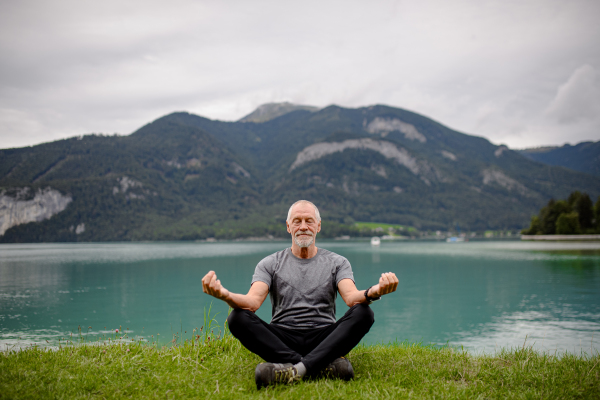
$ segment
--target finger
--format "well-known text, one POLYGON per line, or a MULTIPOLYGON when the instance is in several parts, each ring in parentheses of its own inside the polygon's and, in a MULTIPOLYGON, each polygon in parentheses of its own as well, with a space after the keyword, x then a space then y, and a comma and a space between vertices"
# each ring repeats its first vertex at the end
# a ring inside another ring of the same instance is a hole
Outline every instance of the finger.
POLYGON ((208 284, 210 281, 211 277, 214 273, 214 271, 209 271, 202 279, 203 284, 208 284))
POLYGON ((389 272, 385 274, 385 277, 388 284, 386 286, 386 293, 389 293, 394 291, 394 274, 390 272, 389 272))
POLYGON ((384 286, 388 286, 390 282, 388 276, 387 272, 386 274, 385 272, 383 275, 382 273, 381 279, 384 283, 384 286))
POLYGON ((211 271, 206 275, 203 277, 202 281, 202 285, 204 293, 208 293, 209 285, 210 283, 211 273, 215 273, 211 271))
POLYGON ((392 284, 393 284, 395 279, 395 275, 393 273, 389 272, 386 275, 387 278, 391 285, 392 284))
POLYGON ((208 293, 212 295, 213 291, 214 279, 214 275, 212 275, 208 280, 206 284, 207 292, 208 293))
POLYGON ((382 273, 381 276, 379 279, 379 288, 383 291, 387 285, 387 280, 386 280, 384 275, 382 273))
POLYGON ((382 273, 382 275, 379 281, 379 295, 382 295, 387 293, 387 282, 385 278, 382 273))
POLYGON ((399 281, 397 277, 394 273, 392 273, 392 277, 394 289, 395 291, 398 285, 399 281))

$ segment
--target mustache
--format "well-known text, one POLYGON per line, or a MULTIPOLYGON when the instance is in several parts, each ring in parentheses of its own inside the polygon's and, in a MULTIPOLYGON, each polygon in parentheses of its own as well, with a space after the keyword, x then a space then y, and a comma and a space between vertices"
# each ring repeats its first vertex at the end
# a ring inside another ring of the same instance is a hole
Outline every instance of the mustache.
POLYGON ((300 231, 296 232, 295 236, 297 237, 297 236, 301 235, 305 234, 303 235, 313 236, 312 232, 308 230, 304 230, 306 231, 300 231))

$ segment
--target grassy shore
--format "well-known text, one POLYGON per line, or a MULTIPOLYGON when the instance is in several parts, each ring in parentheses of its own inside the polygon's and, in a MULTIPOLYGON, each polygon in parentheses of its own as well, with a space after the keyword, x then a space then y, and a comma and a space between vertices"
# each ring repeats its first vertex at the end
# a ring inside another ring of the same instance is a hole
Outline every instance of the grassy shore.
POLYGON ((356 374, 355 380, 348 382, 326 379, 306 381, 290 386, 282 385, 257 391, 254 381, 254 368, 261 360, 246 350, 230 335, 217 339, 204 335, 171 346, 159 347, 154 344, 123 341, 111 344, 67 344, 56 350, 36 348, 0 353, 0 399, 36 398, 218 398, 336 399, 441 398, 600 398, 600 355, 543 355, 527 347, 501 351, 492 356, 473 356, 466 352, 450 348, 436 348, 415 344, 394 344, 356 347, 349 355, 356 374))

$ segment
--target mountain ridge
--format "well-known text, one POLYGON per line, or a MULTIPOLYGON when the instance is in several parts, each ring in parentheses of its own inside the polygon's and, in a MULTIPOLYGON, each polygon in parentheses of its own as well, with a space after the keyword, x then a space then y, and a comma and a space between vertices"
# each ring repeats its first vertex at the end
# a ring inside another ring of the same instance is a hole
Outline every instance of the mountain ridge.
POLYGON ((166 240, 286 235, 283 222, 289 204, 301 197, 314 201, 322 210, 326 235, 346 234, 351 231, 352 221, 374 221, 410 225, 422 229, 449 229, 458 224, 465 230, 520 229, 528 225, 530 217, 552 197, 561 198, 576 190, 586 191, 593 197, 600 195, 600 179, 560 167, 550 166, 531 160, 505 146, 497 146, 483 138, 458 132, 417 113, 383 105, 376 105, 354 109, 330 106, 314 111, 294 110, 260 123, 217 121, 185 112, 170 113, 146 124, 128 136, 107 136, 91 135, 63 140, 26 148, 0 150, 0 196, 8 196, 12 189, 28 187, 33 191, 49 187, 73 198, 66 209, 46 220, 13 226, 1 237, 0 241, 166 240), (73 228, 85 225, 84 231, 73 228))
POLYGON ((318 111, 318 107, 306 105, 299 105, 287 102, 283 102, 281 103, 268 103, 258 106, 254 111, 238 120, 237 122, 247 122, 262 123, 286 114, 293 111, 302 110, 311 112, 318 111))
POLYGON ((519 153, 530 159, 550 165, 561 166, 582 172, 588 173, 596 176, 600 176, 600 141, 597 142, 588 141, 582 142, 575 145, 566 144, 562 146, 550 146, 518 150, 519 153))

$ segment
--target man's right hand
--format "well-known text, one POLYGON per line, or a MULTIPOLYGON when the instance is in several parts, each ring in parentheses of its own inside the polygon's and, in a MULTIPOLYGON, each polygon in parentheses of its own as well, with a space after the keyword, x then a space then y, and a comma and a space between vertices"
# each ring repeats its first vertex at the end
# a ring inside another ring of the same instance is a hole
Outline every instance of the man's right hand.
POLYGON ((226 300, 229 295, 229 291, 222 286, 220 280, 217 279, 217 274, 213 271, 209 271, 202 279, 203 292, 208 294, 218 299, 222 300, 226 300))

